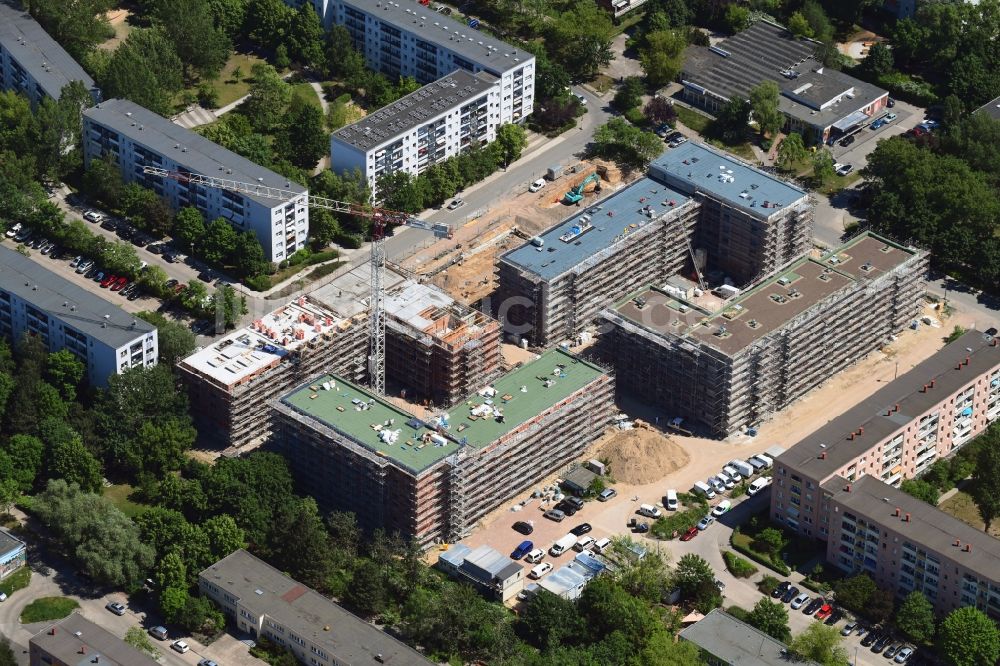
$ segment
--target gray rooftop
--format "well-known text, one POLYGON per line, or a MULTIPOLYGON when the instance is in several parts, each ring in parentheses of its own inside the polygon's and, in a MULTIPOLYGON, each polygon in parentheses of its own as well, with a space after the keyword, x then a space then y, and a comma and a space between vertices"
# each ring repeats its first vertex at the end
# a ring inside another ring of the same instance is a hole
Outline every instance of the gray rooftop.
POLYGON ((969 385, 984 373, 1000 365, 1000 345, 995 345, 981 332, 972 330, 841 415, 831 420, 779 456, 778 461, 792 470, 821 481, 839 473, 842 468, 955 392, 969 385), (864 433, 851 440, 849 436, 863 426, 864 433), (957 370, 959 362, 964 362, 967 357, 970 363, 957 370), (923 390, 933 379, 934 387, 923 390), (820 458, 820 452, 825 453, 825 458, 820 458))
POLYGON ((46 628, 31 638, 30 643, 38 647, 56 659, 58 663, 83 666, 157 666, 158 662, 137 650, 106 630, 86 619, 76 612, 66 618, 46 628))
POLYGON ((816 41, 796 37, 783 27, 762 19, 744 30, 711 47, 691 46, 687 51, 682 77, 686 83, 694 84, 724 99, 737 97, 748 98, 751 89, 765 80, 776 81, 782 94, 778 104, 783 112, 808 124, 826 127, 888 93, 882 89, 821 64, 812 57, 819 45, 816 41), (828 102, 849 91, 852 96, 833 104, 828 102))
POLYGON ((1000 540, 872 476, 867 475, 851 483, 839 476, 823 485, 824 490, 832 492, 834 500, 853 512, 877 522, 905 536, 909 535, 915 544, 949 558, 992 582, 1000 581, 1000 540), (967 544, 972 546, 970 553, 963 550, 967 544), (960 540, 962 546, 955 546, 955 539, 960 540), (900 516, 894 515, 898 506, 900 516), (904 520, 909 514, 909 521, 904 520))
POLYGON ((0 555, 4 555, 25 546, 25 543, 18 538, 9 533, 7 530, 0 528, 0 555))
POLYGON ((976 112, 984 112, 995 120, 1000 120, 1000 97, 997 97, 979 108, 976 112))
POLYGON ((390 666, 427 666, 431 662, 414 650, 311 589, 301 584, 241 548, 201 572, 200 577, 226 591, 237 598, 240 604, 260 616, 266 615, 307 640, 314 642, 330 655, 336 663, 351 664, 374 664, 376 655, 381 655, 381 663, 390 666))
POLYGON ((544 243, 541 249, 529 243, 503 254, 503 260, 535 274, 546 280, 554 278, 574 268, 603 250, 626 241, 629 231, 650 224, 688 202, 688 197, 656 180, 644 177, 549 229, 541 237, 544 243), (647 211, 652 211, 653 217, 648 216, 647 211))
POLYGON ((381 0, 341 0, 341 4, 366 13, 402 31, 411 33, 424 40, 449 50, 498 76, 503 72, 522 65, 526 62, 533 59, 533 55, 478 30, 470 28, 465 24, 438 13, 414 0, 385 1, 381 0))
POLYGON ((335 132, 333 138, 366 151, 382 144, 391 142, 401 135, 440 116, 457 106, 466 104, 485 94, 498 80, 487 73, 472 74, 464 70, 459 70, 431 83, 385 107, 366 116, 362 119, 335 132))
POLYGON ((81 80, 89 91, 95 89, 95 82, 83 69, 28 13, 13 6, 6 0, 0 0, 0 43, 31 76, 48 96, 58 100, 63 87, 73 81, 81 80))
MULTIPOLYGON (((719 609, 715 609, 701 620, 687 627, 679 634, 680 638, 691 642, 720 660, 725 664, 744 666, 786 666, 790 661, 781 653, 785 648, 784 644, 761 631, 739 620, 719 609)), ((797 661, 805 666, 818 666, 813 661, 797 661)))
MULTIPOLYGON (((104 101, 84 111, 84 117, 108 127, 177 163, 189 172, 281 189, 292 195, 307 193, 307 189, 270 170, 259 165, 139 105, 125 99, 114 99, 104 101)), ((248 194, 246 196, 268 207, 278 206, 280 201, 248 194)))
POLYGON ((766 219, 790 205, 806 199, 807 192, 785 181, 771 175, 729 154, 701 143, 690 141, 667 151, 650 164, 648 175, 691 197, 697 192, 722 201, 760 219, 766 219))
POLYGON ((14 250, 0 245, 0 288, 17 296, 81 332, 115 348, 119 348, 148 333, 156 330, 154 326, 127 313, 114 304, 49 270, 14 250))

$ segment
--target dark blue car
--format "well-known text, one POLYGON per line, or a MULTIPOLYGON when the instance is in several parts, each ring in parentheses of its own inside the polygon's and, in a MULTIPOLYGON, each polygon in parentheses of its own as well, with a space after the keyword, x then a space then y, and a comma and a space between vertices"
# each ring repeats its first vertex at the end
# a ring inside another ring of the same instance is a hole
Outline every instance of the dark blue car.
POLYGON ((529 540, 525 540, 517 546, 517 547, 510 555, 511 559, 516 560, 520 560, 533 549, 533 543, 529 540))

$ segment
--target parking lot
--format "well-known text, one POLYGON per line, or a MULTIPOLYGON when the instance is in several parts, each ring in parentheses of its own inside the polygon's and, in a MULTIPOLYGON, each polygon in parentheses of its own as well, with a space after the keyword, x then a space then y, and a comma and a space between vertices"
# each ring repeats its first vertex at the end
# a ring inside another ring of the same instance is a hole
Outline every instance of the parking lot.
POLYGON ((911 129, 922 121, 924 117, 924 110, 902 101, 897 100, 893 108, 886 109, 878 114, 859 131, 853 135, 856 139, 848 146, 841 146, 839 139, 829 148, 836 163, 853 165, 854 170, 859 170, 867 166, 867 157, 875 148, 879 140, 900 135, 911 129), (872 122, 887 113, 895 114, 896 118, 876 129, 871 128, 872 122))

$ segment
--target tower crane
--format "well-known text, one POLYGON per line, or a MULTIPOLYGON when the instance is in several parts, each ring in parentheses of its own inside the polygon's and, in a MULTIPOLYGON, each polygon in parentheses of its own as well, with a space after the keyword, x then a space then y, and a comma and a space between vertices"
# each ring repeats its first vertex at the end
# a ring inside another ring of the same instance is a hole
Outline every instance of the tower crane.
MULTIPOLYGON (((370 319, 370 330, 368 367, 371 389, 380 396, 385 394, 385 305, 384 276, 386 264, 386 254, 384 244, 386 228, 391 225, 401 225, 430 230, 438 237, 451 237, 450 225, 424 222, 408 214, 379 207, 369 207, 308 194, 307 206, 372 219, 370 319)), ((189 185, 197 185, 265 198, 290 201, 302 195, 285 188, 276 188, 257 183, 248 183, 190 172, 171 170, 150 166, 143 166, 143 173, 173 180, 189 185)))

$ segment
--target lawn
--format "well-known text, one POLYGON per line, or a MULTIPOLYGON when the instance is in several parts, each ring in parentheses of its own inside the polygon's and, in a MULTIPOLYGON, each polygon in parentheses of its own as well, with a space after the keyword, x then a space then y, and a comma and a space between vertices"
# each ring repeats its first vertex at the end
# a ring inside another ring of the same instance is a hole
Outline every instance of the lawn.
MULTIPOLYGON (((229 59, 217 78, 206 83, 216 92, 218 107, 223 107, 235 101, 248 94, 251 81, 251 68, 255 65, 266 61, 258 56, 248 54, 234 53, 229 59), (239 79, 234 77, 234 73, 237 68, 241 70, 239 79)), ((180 109, 185 106, 183 101, 185 94, 197 92, 197 82, 195 84, 181 92, 175 97, 175 103, 180 109)))
POLYGON ((317 93, 308 82, 302 82, 292 85, 292 92, 293 96, 298 97, 310 104, 322 109, 322 105, 317 93))
POLYGON ((78 601, 65 597, 42 597, 30 603, 23 610, 20 618, 21 624, 28 624, 62 619, 66 617, 79 607, 78 601))
POLYGON ((602 74, 598 74, 593 80, 589 82, 589 85, 600 94, 603 94, 609 91, 615 84, 615 80, 609 76, 602 74))
POLYGON ((846 176, 842 176, 836 175, 831 178, 825 180, 817 190, 824 195, 831 196, 836 193, 851 186, 862 178, 859 171, 855 170, 846 176))
MULTIPOLYGON (((951 497, 940 504, 938 508, 979 530, 983 529, 984 525, 977 508, 970 494, 963 491, 958 491, 951 497)), ((990 535, 996 537, 1000 537, 1000 524, 994 523, 990 531, 990 535)))
POLYGON ((10 596, 14 592, 24 588, 30 583, 31 573, 30 567, 23 566, 0 582, 0 591, 10 596))
POLYGON ((131 518, 141 513, 149 507, 145 504, 134 502, 129 498, 133 491, 132 485, 127 484, 121 484, 106 487, 103 494, 107 498, 121 511, 131 518))
POLYGON ((675 104, 674 108, 681 123, 699 134, 704 134, 709 128, 713 121, 713 119, 701 113, 695 111, 679 104, 675 104))

